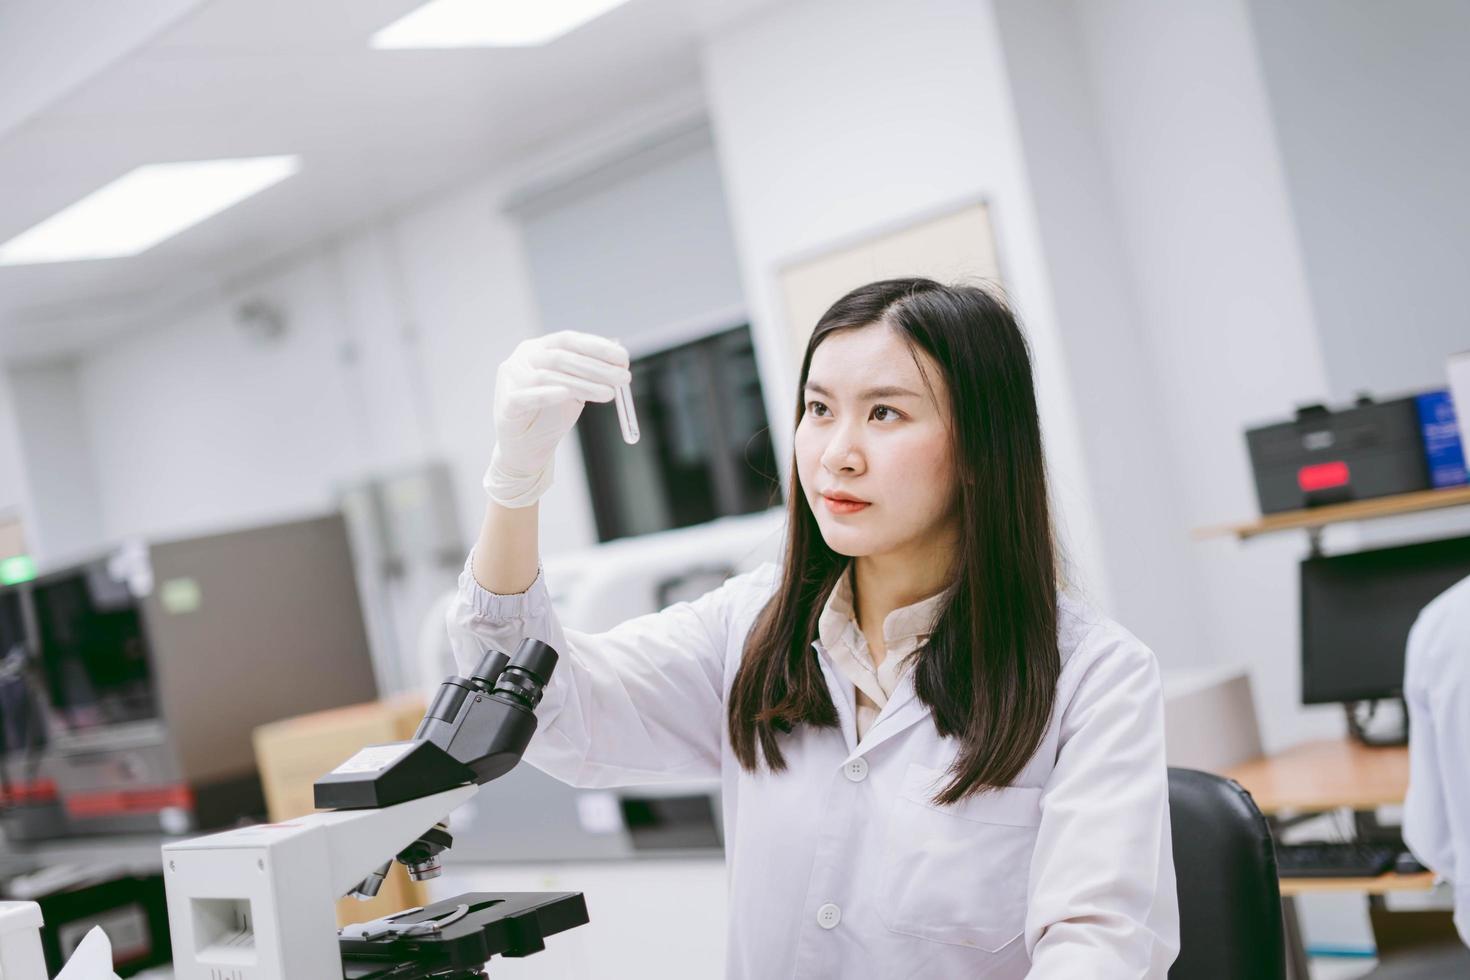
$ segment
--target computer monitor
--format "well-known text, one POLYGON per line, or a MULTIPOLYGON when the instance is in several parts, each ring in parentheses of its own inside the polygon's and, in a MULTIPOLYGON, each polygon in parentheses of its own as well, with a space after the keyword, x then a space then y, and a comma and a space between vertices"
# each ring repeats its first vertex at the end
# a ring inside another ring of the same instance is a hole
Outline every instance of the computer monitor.
POLYGON ((0 662, 18 648, 23 652, 28 645, 26 636, 21 603, 21 595, 18 588, 11 588, 0 589, 0 662))
POLYGON ((10 769, 12 759, 14 753, 34 753, 46 744, 47 739, 43 712, 32 686, 29 669, 32 640, 28 633, 24 605, 26 596, 19 586, 0 589, 0 766, 4 767, 0 774, 6 779, 15 779, 28 770, 20 767, 10 769))
POLYGON ((155 718, 157 713, 149 654, 137 601, 126 583, 110 574, 105 561, 96 561, 36 581, 32 588, 39 661, 53 707, 60 721, 72 732, 155 718))
POLYGON ((1336 703, 1402 696, 1406 639, 1422 607, 1470 573, 1470 536, 1305 560, 1301 564, 1302 695, 1303 704, 1336 703))

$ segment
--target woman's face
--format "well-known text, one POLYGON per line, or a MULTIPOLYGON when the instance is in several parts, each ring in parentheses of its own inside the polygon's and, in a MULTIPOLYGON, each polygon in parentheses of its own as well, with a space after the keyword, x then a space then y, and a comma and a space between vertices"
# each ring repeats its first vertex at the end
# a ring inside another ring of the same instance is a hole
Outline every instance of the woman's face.
POLYGON ((949 430, 949 394, 939 366, 926 352, 910 348, 892 327, 879 323, 860 328, 836 331, 825 338, 813 353, 804 393, 805 409, 796 430, 794 443, 800 485, 829 548, 851 557, 923 552, 954 525, 954 468, 949 430), (844 506, 831 500, 829 495, 847 495, 866 502, 864 506, 844 506), (913 358, 923 360, 929 385, 913 358))

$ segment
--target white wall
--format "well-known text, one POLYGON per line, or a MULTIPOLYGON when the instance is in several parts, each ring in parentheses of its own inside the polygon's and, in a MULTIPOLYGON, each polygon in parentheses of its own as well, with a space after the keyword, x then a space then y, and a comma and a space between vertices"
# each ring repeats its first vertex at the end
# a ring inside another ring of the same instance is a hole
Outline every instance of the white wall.
POLYGON ((39 563, 90 552, 99 537, 98 488, 79 372, 71 362, 11 372, 10 383, 20 449, 24 462, 27 502, 25 531, 29 549, 39 563))
POLYGON ((1470 79, 1470 6, 1458 0, 1422 0, 1406 6, 1365 0, 1250 0, 1249 4, 1303 252, 1332 398, 1345 401, 1362 390, 1383 396, 1445 384, 1445 356, 1470 347, 1470 295, 1464 287, 1470 259, 1470 79))
POLYGON ((882 228, 984 197, 991 205, 1004 277, 1033 347, 1043 425, 1060 521, 1077 580, 1106 607, 1110 583, 1069 380, 995 28, 988 5, 958 0, 922 0, 901 4, 864 0, 805 0, 777 6, 715 37, 706 50, 706 87, 751 309, 767 404, 782 472, 789 466, 796 373, 780 312, 775 273, 786 262, 882 228))
MULTIPOLYGON (((1205 0, 1182 5, 1168 0, 1104 0, 1063 4, 1077 31, 1111 180, 1126 261, 1167 435, 1168 455, 1178 479, 1180 537, 1190 528, 1245 519, 1258 512, 1242 432, 1251 424, 1283 416, 1294 404, 1324 397, 1327 381, 1286 182, 1244 0, 1205 0)), ((1251 665, 1267 748, 1279 747, 1311 734, 1341 731, 1338 712, 1299 706, 1296 562, 1307 549, 1304 538, 1287 534, 1240 545, 1227 540, 1191 545, 1204 605, 1202 625, 1215 660, 1251 665)))
POLYGON ((28 496, 26 486, 24 456, 21 447, 11 391, 10 377, 8 371, 0 370, 0 515, 20 515, 23 520, 28 516, 28 496))
POLYGON ((1115 196, 1080 35, 1070 3, 1001 0, 995 6, 1048 273, 1075 398, 1086 464, 1097 489, 1094 500, 1114 602, 1110 612, 1146 640, 1170 666, 1212 663, 1216 654, 1210 631, 1203 627, 1204 601, 1192 550, 1182 529, 1181 479, 1170 448, 1166 399, 1157 381, 1158 365, 1140 322, 1140 305, 1124 245, 1124 225, 1115 196))
POLYGON ((371 442, 350 410, 341 356, 345 341, 325 257, 321 256, 261 284, 260 292, 283 310, 290 324, 278 342, 261 344, 236 326, 232 301, 221 302, 149 331, 138 333, 93 352, 81 365, 87 412, 97 464, 105 540, 137 535, 161 536, 238 526, 326 508, 332 478, 348 474, 371 442))

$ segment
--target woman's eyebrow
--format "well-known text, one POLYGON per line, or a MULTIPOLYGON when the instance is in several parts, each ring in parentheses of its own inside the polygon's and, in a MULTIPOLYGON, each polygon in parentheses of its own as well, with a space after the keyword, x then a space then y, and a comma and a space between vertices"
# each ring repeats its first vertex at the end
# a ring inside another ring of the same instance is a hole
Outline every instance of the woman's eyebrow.
MULTIPOLYGON (((918 393, 902 387, 890 386, 881 386, 864 390, 858 396, 859 400, 866 400, 874 398, 907 396, 916 397, 923 397, 918 393)), ((830 391, 815 382, 809 382, 805 385, 805 389, 828 398, 834 397, 830 391)))

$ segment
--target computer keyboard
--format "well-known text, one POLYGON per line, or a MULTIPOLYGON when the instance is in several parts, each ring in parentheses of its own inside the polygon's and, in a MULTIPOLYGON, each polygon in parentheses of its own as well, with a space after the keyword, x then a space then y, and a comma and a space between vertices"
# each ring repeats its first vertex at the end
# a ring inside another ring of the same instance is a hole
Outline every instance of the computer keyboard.
POLYGON ((1391 845, 1353 842, 1332 843, 1276 844, 1276 852, 1279 876, 1283 878, 1322 877, 1375 877, 1392 869, 1402 848, 1391 845))

